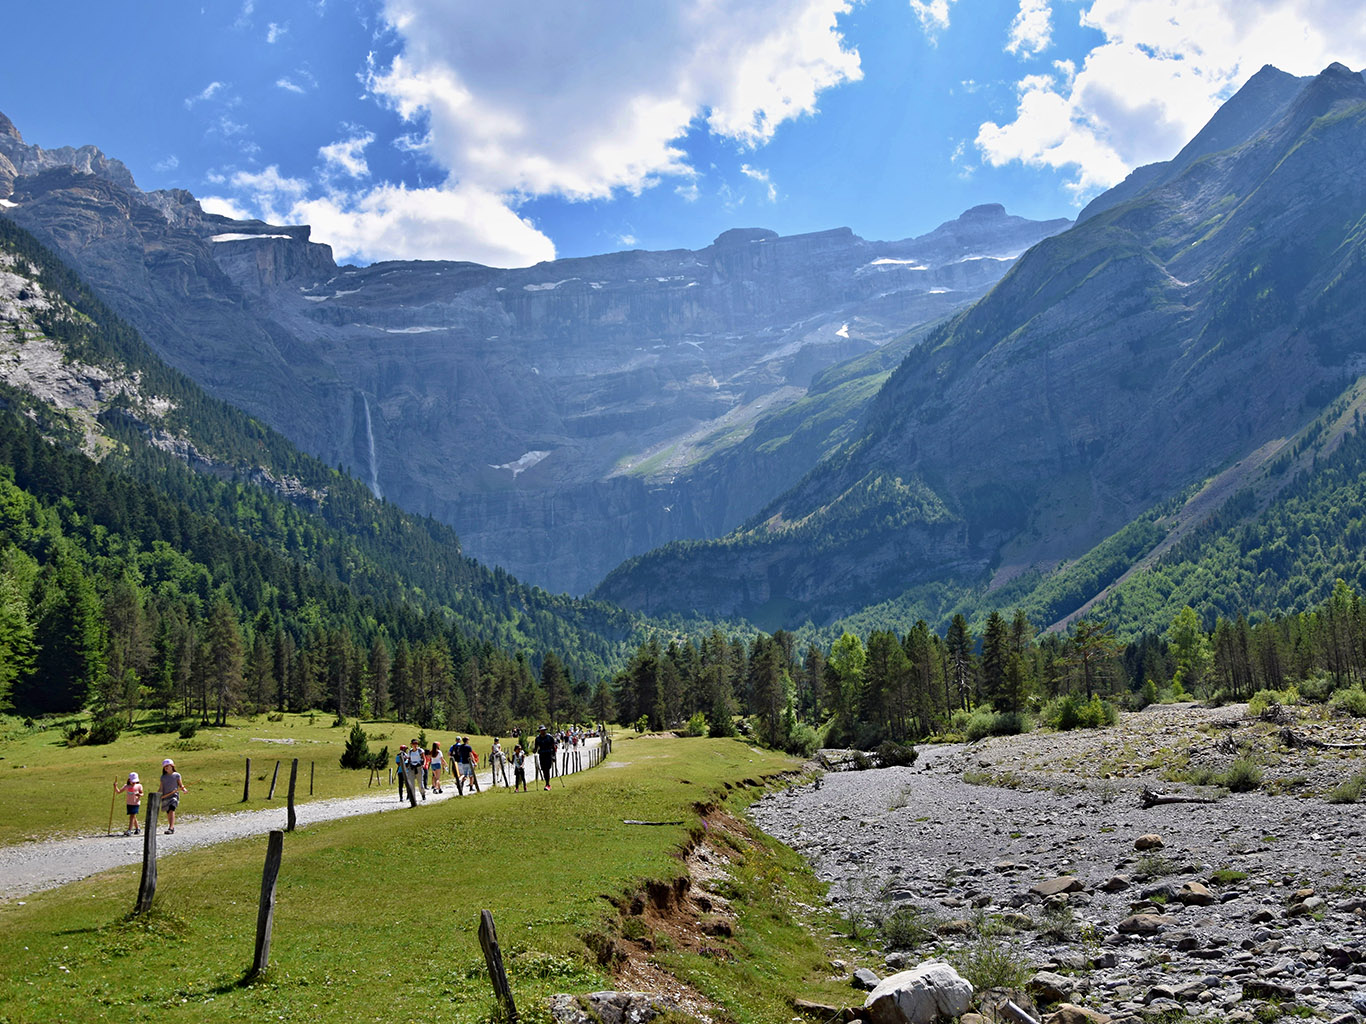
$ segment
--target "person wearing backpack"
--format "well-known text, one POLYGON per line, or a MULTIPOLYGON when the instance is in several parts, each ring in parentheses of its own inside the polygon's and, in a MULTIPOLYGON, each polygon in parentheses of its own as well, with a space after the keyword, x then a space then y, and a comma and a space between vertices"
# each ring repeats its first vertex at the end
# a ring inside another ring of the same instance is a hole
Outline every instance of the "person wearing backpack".
POLYGON ((408 766, 414 778, 414 783, 420 787, 422 799, 426 801, 426 780, 425 776, 426 760, 425 752, 416 738, 410 741, 408 753, 408 766))
POLYGON ((125 785, 121 787, 116 786, 116 792, 126 793, 126 807, 129 820, 124 836, 140 834, 138 819, 141 801, 144 790, 137 772, 130 772, 125 785))
POLYGON ((525 775, 525 759, 526 753, 521 744, 517 743, 514 747, 511 757, 514 770, 514 778, 513 787, 515 793, 519 788, 523 792, 527 792, 527 785, 525 775))

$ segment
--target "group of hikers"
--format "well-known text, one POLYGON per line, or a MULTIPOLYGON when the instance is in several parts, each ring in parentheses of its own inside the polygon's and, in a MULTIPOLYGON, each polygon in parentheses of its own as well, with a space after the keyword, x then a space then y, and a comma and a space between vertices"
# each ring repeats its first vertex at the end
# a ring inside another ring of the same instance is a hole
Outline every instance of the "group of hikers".
MULTIPOLYGON (((448 752, 443 752, 440 743, 434 740, 427 748, 416 738, 401 746, 395 757, 399 799, 404 800, 410 779, 425 801, 428 788, 438 794, 443 792, 442 774, 449 769, 453 769, 458 793, 463 796, 467 785, 474 794, 480 792, 478 777, 479 757, 466 736, 459 736, 448 752)), ((527 791, 526 762, 528 755, 533 757, 538 781, 544 780, 544 790, 550 790, 550 779, 555 773, 556 751, 562 747, 575 748, 586 743, 589 736, 597 734, 597 730, 587 731, 576 726, 553 733, 545 726, 540 726, 535 739, 527 743, 524 738, 515 743, 511 752, 504 751, 500 738, 495 737, 488 759, 494 786, 501 776, 504 787, 509 785, 507 768, 510 763, 513 770, 512 789, 523 792, 527 791)), ((417 795, 415 791, 409 795, 414 801, 417 795)))
MULTIPOLYGON (((172 759, 167 757, 163 760, 158 789, 162 809, 166 811, 168 825, 164 834, 174 834, 176 815, 180 793, 189 792, 172 759)), ((141 834, 138 818, 144 793, 144 788, 136 771, 131 771, 122 787, 115 781, 114 788, 115 795, 123 792, 126 796, 126 808, 129 824, 122 835, 128 836, 141 834)))

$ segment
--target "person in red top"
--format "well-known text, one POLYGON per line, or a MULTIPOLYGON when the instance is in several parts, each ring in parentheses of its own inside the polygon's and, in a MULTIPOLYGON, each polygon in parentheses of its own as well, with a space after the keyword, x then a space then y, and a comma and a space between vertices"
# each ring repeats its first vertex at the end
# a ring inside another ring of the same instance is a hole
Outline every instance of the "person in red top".
POLYGON ((127 794, 126 798, 127 812, 129 819, 124 836, 140 834, 138 819, 141 800, 144 790, 137 772, 130 772, 126 783, 123 787, 115 786, 116 792, 122 792, 127 794))

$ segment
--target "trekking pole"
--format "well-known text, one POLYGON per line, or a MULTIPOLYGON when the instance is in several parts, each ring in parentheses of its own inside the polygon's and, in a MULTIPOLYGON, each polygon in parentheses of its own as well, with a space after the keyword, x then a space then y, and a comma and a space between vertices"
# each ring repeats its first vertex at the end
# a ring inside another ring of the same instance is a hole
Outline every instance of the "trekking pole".
POLYGON ((111 809, 109 819, 109 823, 107 831, 107 836, 112 835, 112 824, 118 793, 117 782, 117 778, 116 776, 115 785, 115 789, 111 801, 111 809))

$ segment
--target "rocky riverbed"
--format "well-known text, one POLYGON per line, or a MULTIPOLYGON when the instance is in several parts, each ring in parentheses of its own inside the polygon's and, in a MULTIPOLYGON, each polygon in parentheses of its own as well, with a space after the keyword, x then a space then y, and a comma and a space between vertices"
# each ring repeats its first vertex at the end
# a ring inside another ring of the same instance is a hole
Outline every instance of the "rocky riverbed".
POLYGON ((1182 704, 1124 715, 1115 729, 996 738, 974 744, 925 747, 913 767, 826 774, 819 789, 811 783, 767 796, 751 810, 758 825, 806 855, 830 888, 830 900, 869 936, 880 958, 841 965, 886 974, 937 956, 1010 984, 1045 1014, 1053 1003, 1076 1003, 1116 1022, 1195 1020, 1249 1022, 1307 1017, 1339 1022, 1366 1021, 1366 817, 1360 804, 1327 802, 1326 793, 1366 769, 1366 750, 1317 745, 1366 741, 1366 721, 1299 712, 1273 723, 1251 719, 1245 705, 1208 709, 1182 704), (1263 779, 1254 792, 1229 793, 1180 781, 1206 781, 1238 762, 1257 764, 1263 779), (1140 805, 1144 788, 1174 795, 1218 795, 1216 802, 1140 805), (1309 744, 1287 746, 1286 726, 1309 744))

